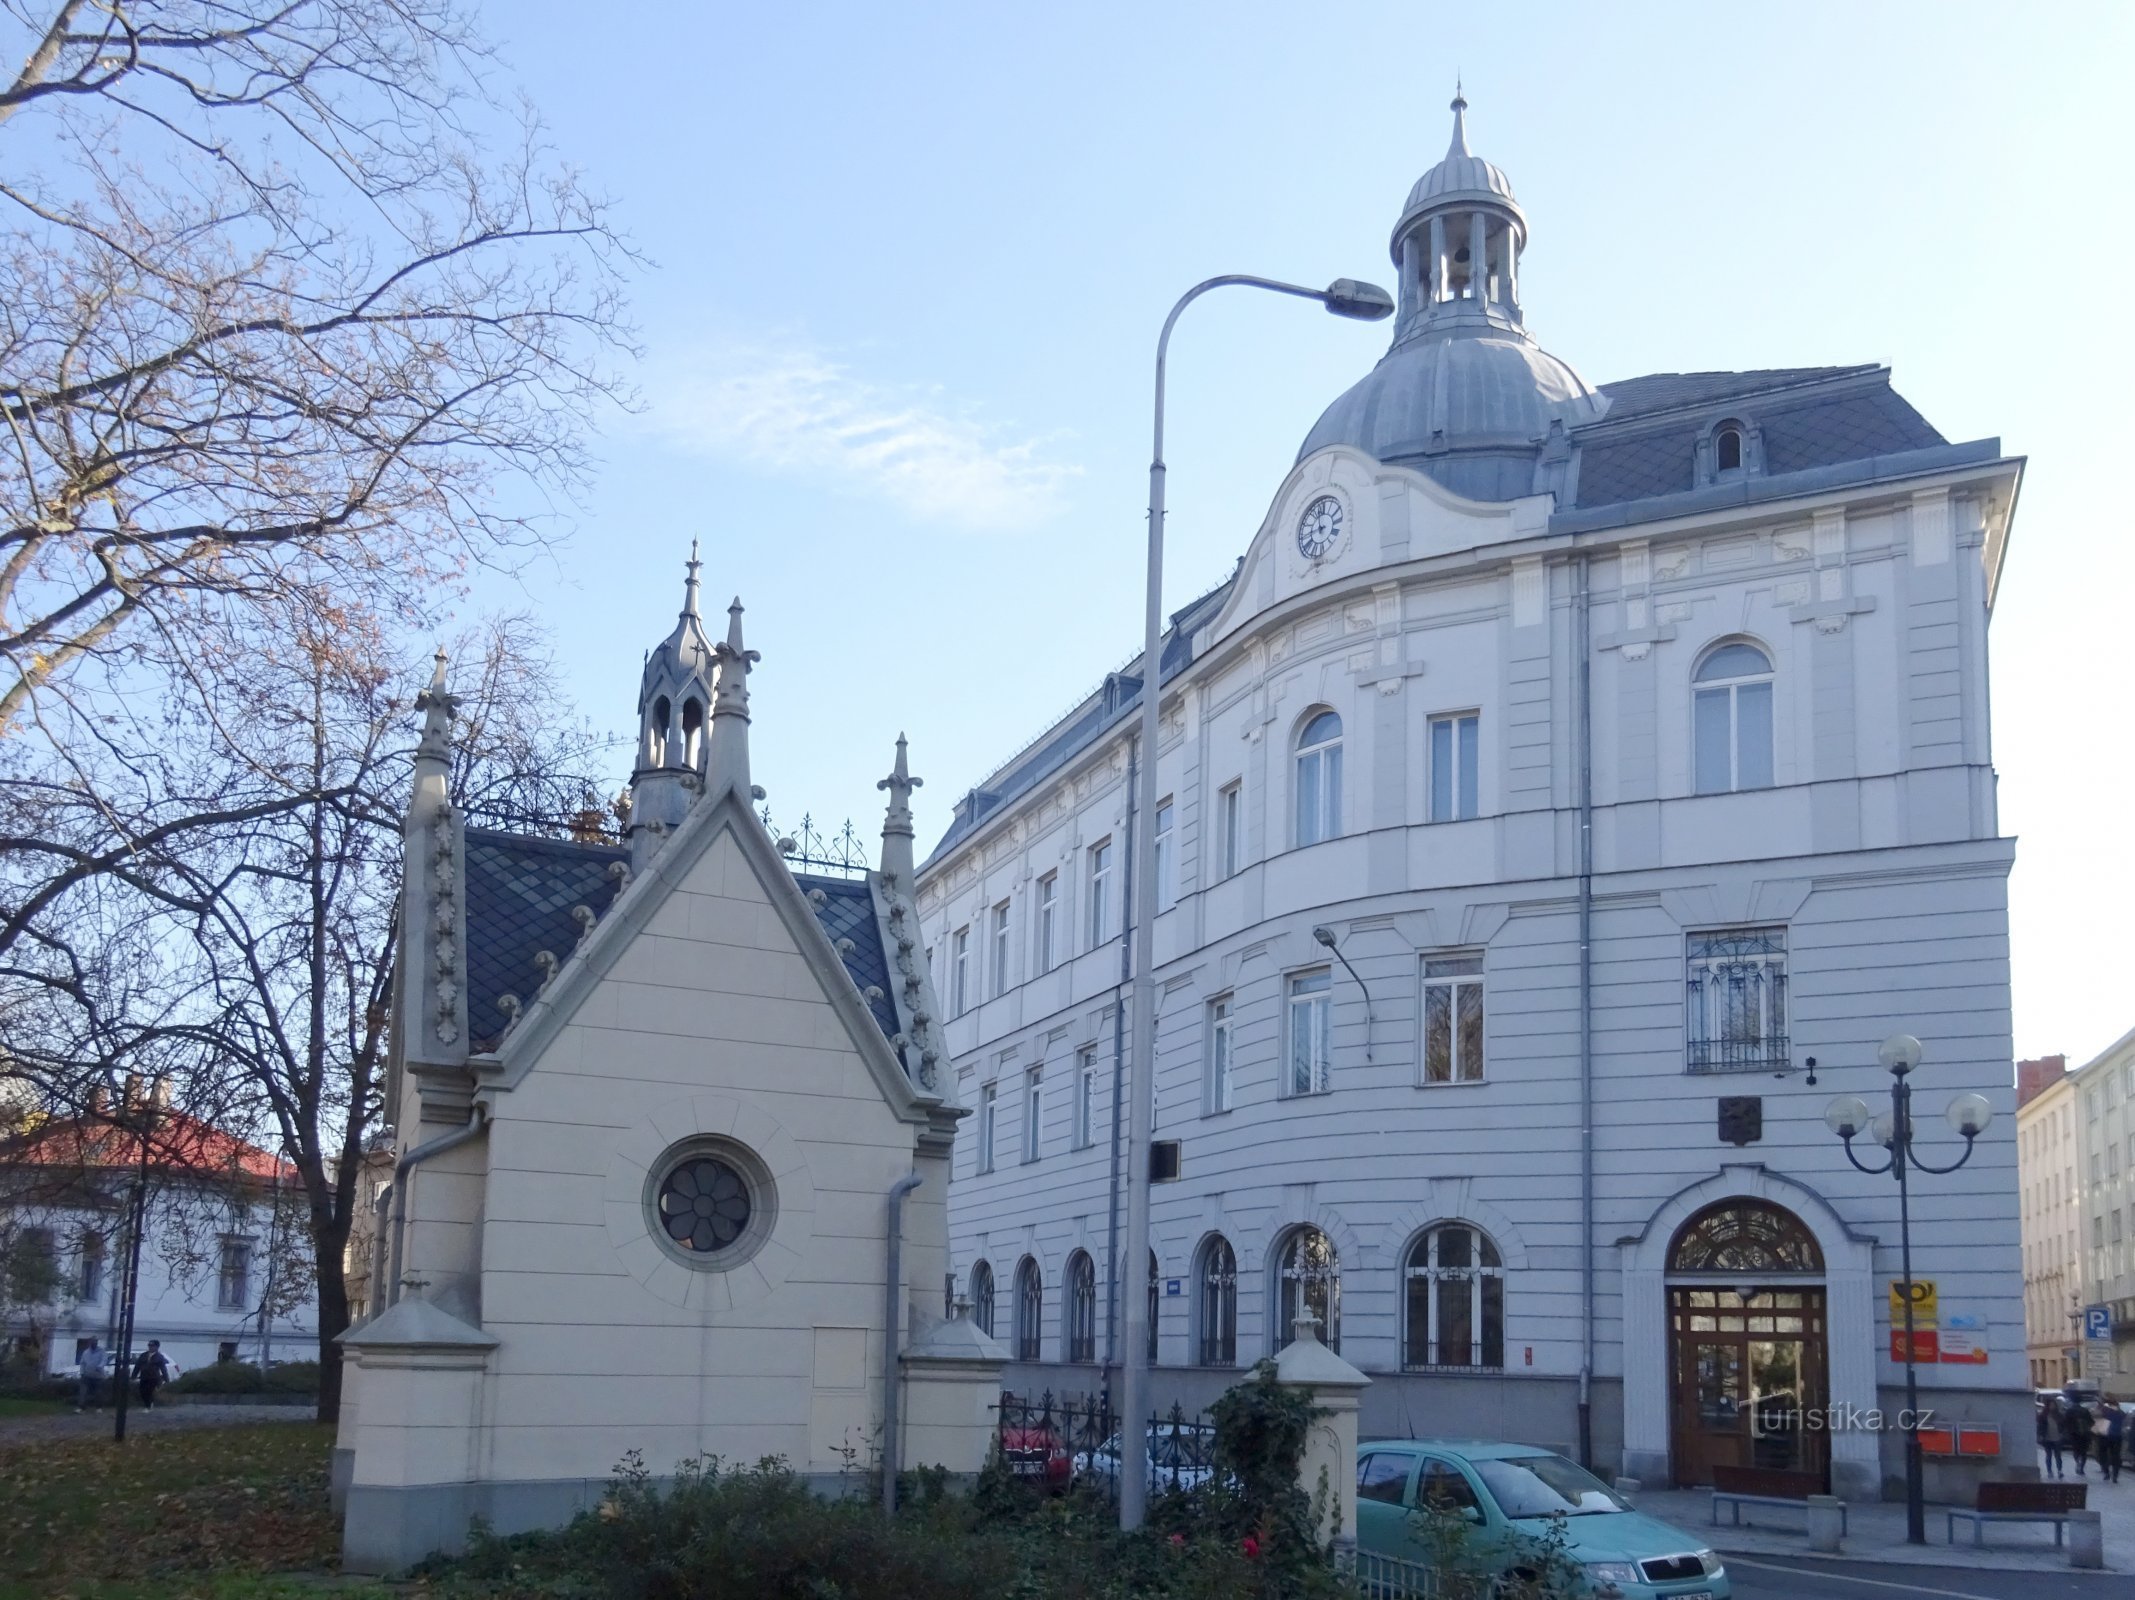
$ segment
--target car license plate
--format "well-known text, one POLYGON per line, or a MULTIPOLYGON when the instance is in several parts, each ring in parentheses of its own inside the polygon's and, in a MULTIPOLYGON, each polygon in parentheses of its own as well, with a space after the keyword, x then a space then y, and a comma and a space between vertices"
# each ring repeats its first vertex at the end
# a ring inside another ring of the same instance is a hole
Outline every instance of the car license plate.
POLYGON ((1682 1591, 1669 1597, 1669 1600, 1714 1600, 1713 1592, 1709 1589, 1693 1591, 1682 1591))
MULTIPOLYGON (((1011 1464, 1012 1474, 1017 1475, 1042 1475, 1045 1470, 1045 1462, 1019 1461, 1011 1464)), ((1705 1600, 1711 1600, 1709 1594, 1705 1600)))

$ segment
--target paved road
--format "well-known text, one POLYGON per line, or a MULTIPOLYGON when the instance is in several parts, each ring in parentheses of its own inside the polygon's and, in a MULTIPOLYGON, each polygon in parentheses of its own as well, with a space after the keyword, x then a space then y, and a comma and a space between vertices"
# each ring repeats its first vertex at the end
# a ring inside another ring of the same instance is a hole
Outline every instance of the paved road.
POLYGON ((1791 1561, 1782 1557, 1729 1556, 1724 1557, 1737 1600, 1910 1600, 1910 1596, 1934 1600, 2135 1600, 2135 1579, 2123 1574, 2068 1571, 2047 1573, 1822 1561, 1791 1561))
MULTIPOLYGON (((226 1406, 161 1406, 147 1411, 130 1407, 127 1422, 128 1434, 186 1430, 268 1422, 312 1422, 316 1412, 309 1406, 238 1405, 226 1406)), ((40 1416, 0 1419, 0 1447, 50 1439, 110 1436, 114 1425, 110 1408, 77 1413, 71 1411, 40 1416)))

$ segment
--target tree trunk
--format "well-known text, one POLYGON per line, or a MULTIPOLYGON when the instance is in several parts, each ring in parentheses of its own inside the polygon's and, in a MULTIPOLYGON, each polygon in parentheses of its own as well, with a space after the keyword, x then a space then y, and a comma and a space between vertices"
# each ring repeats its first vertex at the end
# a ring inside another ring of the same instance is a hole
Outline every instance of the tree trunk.
POLYGON ((320 1424, 338 1424, 343 1384, 343 1351, 337 1337, 351 1324, 343 1264, 349 1227, 345 1216, 314 1235, 317 1245, 318 1354, 320 1382, 318 1417, 320 1424))

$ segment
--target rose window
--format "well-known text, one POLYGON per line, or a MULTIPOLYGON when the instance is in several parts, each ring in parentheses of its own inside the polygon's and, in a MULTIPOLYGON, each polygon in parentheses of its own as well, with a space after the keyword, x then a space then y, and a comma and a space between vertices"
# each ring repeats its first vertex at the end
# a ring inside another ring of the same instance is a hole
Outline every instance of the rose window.
POLYGON ((658 1218, 669 1239, 683 1249, 708 1254, 728 1249, 746 1231, 753 1211, 749 1185, 733 1167, 714 1157, 697 1157, 678 1164, 661 1184, 657 1197, 658 1218))

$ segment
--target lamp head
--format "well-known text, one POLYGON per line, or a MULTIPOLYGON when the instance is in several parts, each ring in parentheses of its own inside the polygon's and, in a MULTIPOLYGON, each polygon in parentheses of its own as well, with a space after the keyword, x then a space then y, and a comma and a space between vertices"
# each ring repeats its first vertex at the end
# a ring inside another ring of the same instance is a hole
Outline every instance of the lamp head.
POLYGON ((1975 1092, 1967 1092, 1954 1097, 1946 1111, 1947 1119, 1954 1131, 1969 1141, 1984 1132, 1992 1120, 1992 1107, 1984 1096, 1975 1092))
POLYGON ((1870 1132, 1876 1143, 1889 1149, 1894 1144, 1895 1134, 1895 1120, 1889 1112, 1877 1114, 1870 1126, 1870 1132))
POLYGON ((1336 947, 1336 937, 1328 927, 1322 925, 1312 928, 1312 936, 1317 942, 1331 950, 1336 947))
POLYGON ((1869 1127, 1871 1112, 1865 1101, 1855 1095, 1843 1095, 1831 1101, 1824 1114, 1824 1119, 1832 1132, 1843 1139, 1855 1137, 1869 1127))
POLYGON ((1922 1058, 1922 1046, 1917 1038, 1908 1034, 1897 1034, 1886 1039, 1878 1049, 1878 1059, 1882 1066, 1897 1076, 1901 1077, 1917 1068, 1922 1058))
POLYGON ((1330 284, 1324 294, 1323 303, 1330 313, 1354 320, 1377 321, 1392 315, 1396 307, 1392 296, 1378 285, 1343 277, 1330 284))

